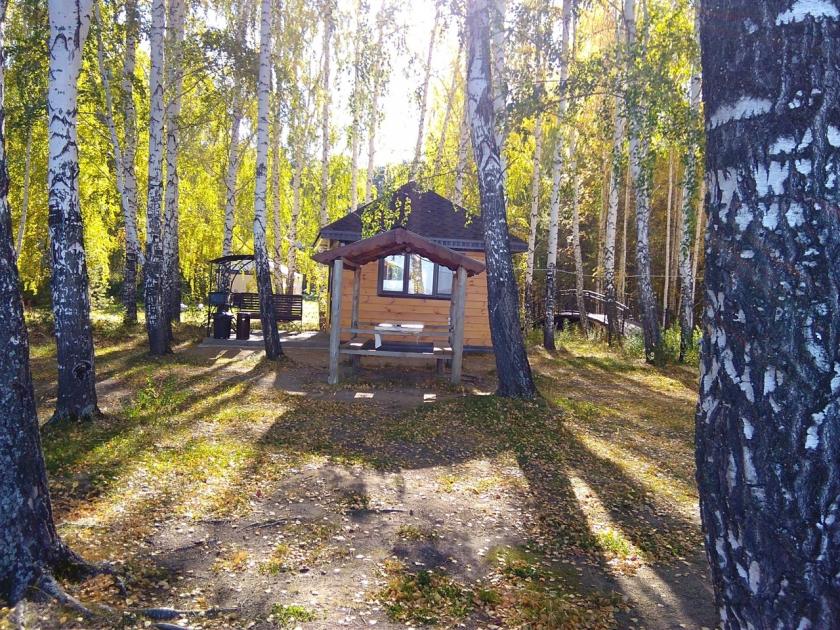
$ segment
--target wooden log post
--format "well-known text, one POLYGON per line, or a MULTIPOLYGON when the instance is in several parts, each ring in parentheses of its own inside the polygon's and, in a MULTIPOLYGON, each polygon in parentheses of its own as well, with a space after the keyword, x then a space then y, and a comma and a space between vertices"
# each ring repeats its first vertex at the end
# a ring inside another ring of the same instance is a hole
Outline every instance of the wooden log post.
MULTIPOLYGON (((361 266, 357 266, 354 270, 351 315, 351 328, 355 330, 359 328, 359 309, 360 297, 361 275, 361 266)), ((351 355, 351 364, 354 372, 359 366, 361 358, 357 355, 351 355)), ((352 333, 352 337, 357 337, 356 333, 352 333)))
POLYGON ((343 262, 343 258, 337 258, 333 263, 333 274, 331 290, 330 342, 329 351, 329 374, 328 383, 333 385, 339 383, 339 352, 341 328, 341 308, 342 294, 343 262))
POLYGON ((452 342, 452 357, 451 380, 452 384, 459 384, 461 379, 463 360, 464 332, 464 323, 467 275, 465 267, 458 267, 457 273, 455 277, 455 286, 453 287, 452 324, 453 329, 452 342))

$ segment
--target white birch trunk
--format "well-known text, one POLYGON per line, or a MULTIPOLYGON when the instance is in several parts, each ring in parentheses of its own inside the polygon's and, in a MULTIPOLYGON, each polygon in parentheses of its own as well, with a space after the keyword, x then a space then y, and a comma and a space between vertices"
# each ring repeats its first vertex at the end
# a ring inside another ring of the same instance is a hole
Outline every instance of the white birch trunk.
MULTIPOLYGON (((692 226, 699 233, 701 223, 697 198, 698 180, 697 176, 700 128, 692 128, 685 163, 682 191, 682 221, 680 238, 679 259, 680 291, 680 323, 681 335, 679 360, 684 361, 687 350, 693 345, 694 315, 694 291, 696 271, 697 253, 692 257, 692 226)), ((699 66, 693 69, 689 90, 689 103, 691 120, 699 126, 702 81, 699 66)), ((699 9, 695 7, 695 37, 699 37, 699 9)))
POLYGON ((278 293, 282 293, 284 289, 284 277, 281 270, 282 262, 282 236, 281 205, 281 169, 280 146, 280 135, 281 128, 279 106, 280 93, 278 89, 277 98, 278 104, 273 116, 270 144, 271 148, 271 162, 272 166, 271 185, 272 212, 273 224, 273 245, 274 285, 278 293))
POLYGON ((519 297, 510 250, 501 162, 496 141, 490 80, 489 37, 489 18, 486 0, 469 0, 468 7, 469 48, 467 78, 468 107, 475 161, 477 165, 487 267, 488 310, 499 385, 496 393, 501 396, 531 399, 536 393, 526 352, 519 317, 519 297))
POLYGON ((617 221, 621 182, 621 164, 625 131, 625 120, 622 110, 622 99, 616 95, 615 102, 615 124, 613 132, 613 143, 610 166, 607 211, 605 223, 604 245, 603 250, 604 278, 608 340, 611 345, 618 337, 618 315, 616 305, 616 294, 615 265, 617 221))
POLYGON ((125 200, 124 217, 126 246, 125 257, 125 270, 122 296, 126 312, 125 319, 127 323, 137 323, 137 279, 138 269, 143 263, 143 255, 139 239, 137 225, 137 195, 138 187, 135 166, 137 139, 136 108, 134 103, 133 84, 136 61, 136 50, 139 34, 139 19, 136 0, 125 0, 125 48, 121 82, 124 135, 123 158, 123 195, 125 200))
POLYGON ((573 129, 569 147, 572 184, 572 236, 574 253, 576 289, 575 293, 580 325, 584 334, 588 334, 590 327, 584 297, 584 273, 580 235, 580 215, 579 210, 580 188, 580 179, 577 173, 576 156, 576 134, 573 129))
MULTIPOLYGON (((552 192, 550 206, 545 285, 545 311, 543 337, 543 345, 550 350, 555 349, 554 337, 555 325, 554 321, 556 292, 556 272, 558 241, 558 234, 561 188, 561 178, 564 164, 563 153, 565 148, 562 136, 562 129, 558 124, 558 136, 552 159, 552 192)), ((561 94, 558 109, 558 121, 562 122, 567 110, 567 94, 566 83, 568 79, 569 67, 570 40, 573 31, 574 9, 575 0, 564 0, 563 6, 560 75, 561 94)))
POLYGON ((441 7, 440 2, 436 0, 436 9, 434 21, 430 37, 424 72, 424 79, 421 92, 421 97, 417 138, 415 148, 414 158, 409 173, 409 179, 413 179, 417 176, 422 158, 422 153, 425 125, 428 103, 428 96, 434 47, 436 42, 441 14, 441 7))
POLYGON ((292 178, 292 192, 293 198, 288 230, 289 244, 287 256, 287 265, 288 269, 287 284, 287 293, 294 293, 294 279, 297 268, 296 262, 298 231, 298 222, 300 214, 301 204, 301 184, 304 160, 303 156, 299 154, 295 157, 292 178))
POLYGON ((94 353, 90 316, 90 305, 78 177, 77 115, 78 81, 82 65, 82 50, 90 27, 92 5, 91 0, 80 0, 74 3, 51 0, 48 5, 50 29, 49 48, 49 78, 47 104, 48 122, 48 178, 49 228, 52 262, 52 302, 55 324, 58 370, 58 397, 53 420, 60 420, 90 417, 98 414, 95 380, 94 353))
POLYGON ((165 113, 166 147, 166 179, 163 233, 164 269, 164 298, 166 302, 167 315, 171 321, 180 321, 181 289, 180 280, 179 233, 179 179, 178 168, 179 120, 181 107, 183 80, 183 56, 182 52, 186 12, 185 0, 169 0, 169 17, 167 27, 168 34, 166 70, 167 74, 166 89, 168 100, 165 113))
MULTIPOLYGON (((225 194, 224 227, 222 249, 222 255, 231 255, 233 251, 233 234, 235 223, 235 218, 237 191, 237 179, 240 157, 240 130, 243 114, 243 102, 241 82, 237 76, 234 81, 231 110, 230 140, 228 149, 227 164, 224 180, 225 194)), ((244 46, 245 42, 247 20, 244 14, 244 7, 239 7, 239 13, 236 17, 235 36, 238 43, 244 46)), ((227 285, 231 279, 224 277, 223 284, 227 285)), ((226 286, 218 289, 225 291, 230 289, 226 286)))
MULTIPOLYGON (((648 167, 649 140, 646 136, 641 123, 643 112, 634 111, 633 107, 642 108, 641 104, 637 102, 628 105, 628 125, 630 152, 630 170, 634 185, 636 217, 636 273, 638 280, 638 299, 644 337, 645 355, 647 362, 658 361, 661 347, 661 332, 657 315, 656 297, 653 290, 651 278, 649 243, 650 193, 650 178, 648 167)), ((628 51, 628 63, 632 65, 635 54, 636 37, 635 0, 624 0, 624 11, 625 33, 628 51)))
POLYGON ((667 325, 670 292, 671 248, 672 224, 672 210, 674 171, 674 163, 673 150, 669 150, 668 188, 666 215, 665 245, 664 264, 664 276, 663 295, 662 326, 664 329, 667 325))
POLYGON ((327 10, 324 20, 323 54, 322 115, 321 125, 322 141, 320 206, 319 227, 325 226, 329 221, 328 197, 329 191, 330 114, 331 96, 330 91, 331 83, 330 79, 331 65, 331 39, 334 26, 331 5, 327 10))
POLYGON ((497 145, 499 149, 503 176, 506 182, 506 166, 505 149, 508 132, 507 111, 508 88, 506 75, 505 52, 506 31, 505 27, 506 5, 506 0, 490 0, 490 26, 491 76, 493 91, 493 105, 497 145))
POLYGON ((23 186, 22 201, 16 241, 15 254, 15 263, 19 261, 24 242, 30 194, 31 158, 32 150, 32 129, 31 125, 27 132, 27 137, 25 153, 24 179, 23 186))
POLYGON ((144 298, 147 329, 151 355, 162 355, 170 352, 169 343, 171 336, 166 304, 163 252, 162 218, 163 202, 164 120, 164 87, 163 83, 164 61, 164 43, 166 12, 164 0, 153 0, 150 39, 150 106, 147 211, 146 224, 146 265, 144 277, 144 298))
POLYGON ((271 0, 261 0, 260 41, 258 86, 258 107, 254 215, 253 231, 254 235, 254 257, 260 305, 260 317, 267 360, 275 360, 283 355, 279 336, 274 308, 266 230, 267 216, 268 162, 270 124, 269 120, 271 83, 271 0))
POLYGON ((531 186, 531 204, 529 218, 529 228, 527 246, 525 284, 525 307, 526 331, 530 331, 533 326, 535 312, 533 281, 534 274, 536 238, 539 221, 539 210, 541 186, 541 166, 543 143, 542 114, 538 112, 535 117, 534 128, 535 147, 533 160, 531 186))

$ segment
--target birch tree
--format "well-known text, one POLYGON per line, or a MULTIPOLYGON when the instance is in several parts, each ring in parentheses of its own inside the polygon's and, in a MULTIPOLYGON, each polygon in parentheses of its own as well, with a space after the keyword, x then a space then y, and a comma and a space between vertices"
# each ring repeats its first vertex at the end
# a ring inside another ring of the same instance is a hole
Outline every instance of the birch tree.
POLYGON ((126 242, 125 249, 125 268, 122 292, 123 303, 126 311, 125 318, 128 323, 135 323, 137 319, 137 274, 141 256, 141 251, 137 227, 137 192, 138 188, 135 168, 136 148, 137 144, 136 111, 133 94, 134 78, 136 62, 136 49, 139 36, 139 19, 136 0, 125 0, 125 30, 124 57, 121 80, 123 127, 124 139, 122 156, 124 229, 126 242))
POLYGON ((330 129, 331 81, 330 77, 331 69, 331 40, 334 28, 334 8, 332 0, 325 0, 324 14, 322 60, 323 65, 322 76, 322 105, 321 128, 322 140, 320 204, 319 227, 325 226, 329 221, 328 201, 329 191, 329 163, 330 141, 330 129))
POLYGON ((58 394, 53 421, 88 418, 99 414, 95 386, 95 368, 92 332, 90 321, 90 303, 78 179, 79 166, 77 136, 77 119, 78 81, 82 64, 82 51, 90 26, 92 6, 91 0, 68 4, 54 0, 49 3, 50 36, 49 43, 50 68, 47 105, 48 119, 48 180, 49 230, 52 261, 52 304, 55 322, 58 369, 58 394))
MULTIPOLYGON (((0 575, 0 602, 12 608, 34 590, 55 598, 78 612, 88 612, 75 599, 65 593, 52 575, 59 573, 84 578, 104 571, 86 563, 62 542, 55 528, 45 463, 41 446, 35 395, 29 364, 29 343, 20 291, 20 280, 13 249, 11 212, 8 200, 9 181, 5 143, 5 43, 4 31, 7 1, 0 0, 0 465, 4 473, 0 476, 0 575)), ((72 7, 53 0, 49 5, 50 25, 51 77, 57 82, 72 73, 72 69, 56 67, 79 58, 84 39, 84 29, 79 28, 85 15, 90 19, 90 7, 78 3, 72 7)), ((75 110, 66 99, 60 103, 55 92, 50 91, 48 104, 51 117, 66 118, 75 110)), ((76 85, 66 80, 61 85, 66 88, 76 85)))
POLYGON ((409 173, 409 179, 413 179, 417 174, 419 170, 422 157, 422 153, 428 102, 428 96, 431 74, 433 54, 438 32, 441 15, 441 4, 439 0, 435 0, 435 15, 427 51, 423 82, 421 86, 420 97, 420 107, 417 140, 416 140, 414 156, 409 173))
MULTIPOLYGON (((242 81, 238 74, 234 72, 231 100, 230 119, 230 131, 226 169, 224 179, 225 197, 222 254, 226 256, 233 254, 233 238, 237 193, 237 178, 240 160, 240 131, 243 115, 243 103, 244 99, 242 81)), ((245 40, 247 23, 245 7, 236 5, 236 11, 234 29, 235 42, 237 46, 245 47, 245 40)), ((224 284, 228 283, 229 279, 225 277, 224 284)))
POLYGON ((467 69, 467 102, 474 155, 478 170, 479 191, 485 244, 489 318, 499 383, 497 392, 500 396, 531 399, 536 393, 526 352, 519 316, 519 302, 517 285, 511 255, 506 213, 502 166, 496 139, 490 71, 489 28, 489 14, 487 0, 468 0, 467 22, 469 34, 467 69))
POLYGON ((645 358, 650 363, 660 359, 661 347, 661 332, 658 321, 656 299, 652 285, 649 243, 650 199, 649 138, 645 131, 645 105, 641 102, 637 77, 634 66, 634 59, 638 53, 636 49, 636 33, 635 0, 625 0, 623 9, 629 80, 635 83, 628 92, 632 97, 627 106, 628 118, 629 154, 630 172, 633 182, 636 218, 636 268, 639 308, 644 338, 645 358))
POLYGON ((576 139, 577 135, 573 130, 570 142, 570 169, 572 181, 572 235, 575 269, 575 293, 580 325, 585 335, 589 332, 589 321, 584 298, 584 273, 580 233, 580 213, 579 209, 580 193, 580 179, 577 172, 576 155, 576 139))
MULTIPOLYGON (((621 182, 622 160, 625 131, 625 121, 621 91, 620 79, 616 79, 614 100, 615 118, 608 188, 608 202, 605 223, 603 258, 604 283, 608 341, 611 345, 619 337, 618 324, 616 277, 615 270, 617 221, 621 182)), ((621 29, 617 28, 616 62, 620 60, 621 44, 621 29)), ((624 228, 624 239, 626 244, 626 209, 625 211, 624 228)), ((626 260, 626 245, 622 255, 626 260)), ((622 259, 622 274, 625 263, 622 259)))
MULTIPOLYGON (((552 192, 550 206, 546 272, 545 277, 545 316, 543 326, 543 346, 551 351, 555 349, 554 335, 555 329, 556 273, 561 188, 565 146, 563 140, 561 128, 558 124, 558 132, 552 159, 552 192)), ((558 120, 562 122, 567 110, 567 84, 569 73, 569 63, 570 41, 573 31, 574 10, 575 0, 564 0, 562 18, 562 36, 559 78, 561 91, 558 107, 558 120)))
POLYGON ((260 317, 264 340, 266 356, 269 360, 275 360, 283 354, 280 342, 273 302, 270 267, 266 233, 267 210, 269 121, 271 82, 271 0, 261 0, 260 42, 258 86, 257 154, 255 191, 254 238, 254 256, 260 305, 260 317))
POLYGON ((27 131, 27 136, 25 152, 25 159, 23 191, 21 209, 15 248, 15 261, 18 262, 23 246, 29 205, 31 172, 32 145, 33 143, 31 124, 27 131))
POLYGON ((700 399, 697 412, 697 479, 706 545, 722 628, 834 628, 838 624, 840 557, 840 397, 840 308, 838 304, 840 233, 837 211, 837 190, 840 161, 840 99, 837 69, 840 64, 840 8, 833 2, 713 0, 704 3, 700 21, 706 133, 707 228, 700 399))
POLYGON ((535 299, 533 282, 535 262, 536 238, 539 225, 539 213, 541 194, 541 165, 543 142, 542 116, 539 111, 534 118, 534 138, 535 146, 533 160, 530 196, 531 202, 529 217, 529 227, 527 245, 525 281, 525 308, 526 330, 530 331, 533 326, 535 310, 535 299))
MULTIPOLYGON (((689 130, 682 187, 682 207, 683 217, 679 248, 680 301, 679 307, 680 337, 680 347, 679 360, 684 362, 687 350, 693 345, 694 319, 694 297, 695 269, 691 250, 693 233, 700 221, 696 210, 698 182, 697 174, 699 146, 702 130, 698 126, 700 115, 701 89, 702 84, 699 66, 694 66, 689 89, 689 130)), ((699 34, 699 5, 695 10, 695 34, 699 34)))
POLYGON ((169 0, 167 30, 166 79, 166 91, 167 97, 165 113, 166 153, 166 180, 163 231, 163 274, 165 307, 170 321, 180 321, 181 290, 179 246, 179 183, 178 162, 179 140, 179 120, 181 108, 183 77, 183 47, 186 10, 185 0, 169 0))
POLYGON ((146 261, 144 277, 144 302, 150 353, 158 356, 171 352, 169 345, 171 334, 167 306, 162 227, 164 139, 164 96, 163 73, 164 56, 165 0, 152 0, 152 19, 150 35, 150 99, 148 177, 146 232, 146 261))

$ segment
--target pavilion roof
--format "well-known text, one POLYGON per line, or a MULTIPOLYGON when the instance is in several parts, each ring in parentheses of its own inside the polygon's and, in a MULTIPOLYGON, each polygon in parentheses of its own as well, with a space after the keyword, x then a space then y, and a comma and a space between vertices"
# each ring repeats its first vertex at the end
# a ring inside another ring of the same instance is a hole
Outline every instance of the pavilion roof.
POLYGON ((469 277, 482 273, 486 267, 483 263, 403 228, 396 228, 389 231, 379 233, 374 236, 318 253, 312 256, 315 261, 327 265, 340 257, 352 266, 360 266, 386 256, 402 253, 415 253, 454 271, 463 266, 469 277))

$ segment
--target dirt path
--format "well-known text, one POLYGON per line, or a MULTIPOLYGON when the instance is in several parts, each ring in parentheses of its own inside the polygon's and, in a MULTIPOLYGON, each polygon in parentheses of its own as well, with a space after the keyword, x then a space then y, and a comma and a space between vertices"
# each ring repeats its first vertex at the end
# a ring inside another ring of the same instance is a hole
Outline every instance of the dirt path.
MULTIPOLYGON (((107 584, 86 585, 74 593, 85 601, 101 601, 118 609, 161 606, 183 609, 232 608, 235 612, 180 621, 187 628, 461 627, 668 628, 713 628, 715 619, 687 476, 690 384, 632 370, 624 372, 579 353, 562 363, 551 357, 534 357, 543 392, 563 413, 544 406, 510 405, 487 395, 494 388, 492 363, 473 357, 467 361, 468 387, 456 391, 427 371, 367 370, 338 388, 326 387, 322 353, 289 349, 290 360, 276 370, 259 362, 259 352, 187 347, 165 363, 147 362, 128 351, 102 363, 102 404, 120 413, 112 425, 96 430, 81 428, 45 440, 62 536, 89 558, 117 560, 130 576, 131 599, 122 602, 107 584), (593 390, 606 380, 614 381, 606 393, 593 390), (667 492, 651 481, 658 475, 667 492)), ((29 627, 90 627, 52 606, 30 609, 29 627)), ((145 627, 142 617, 122 616, 120 627, 145 627)))

